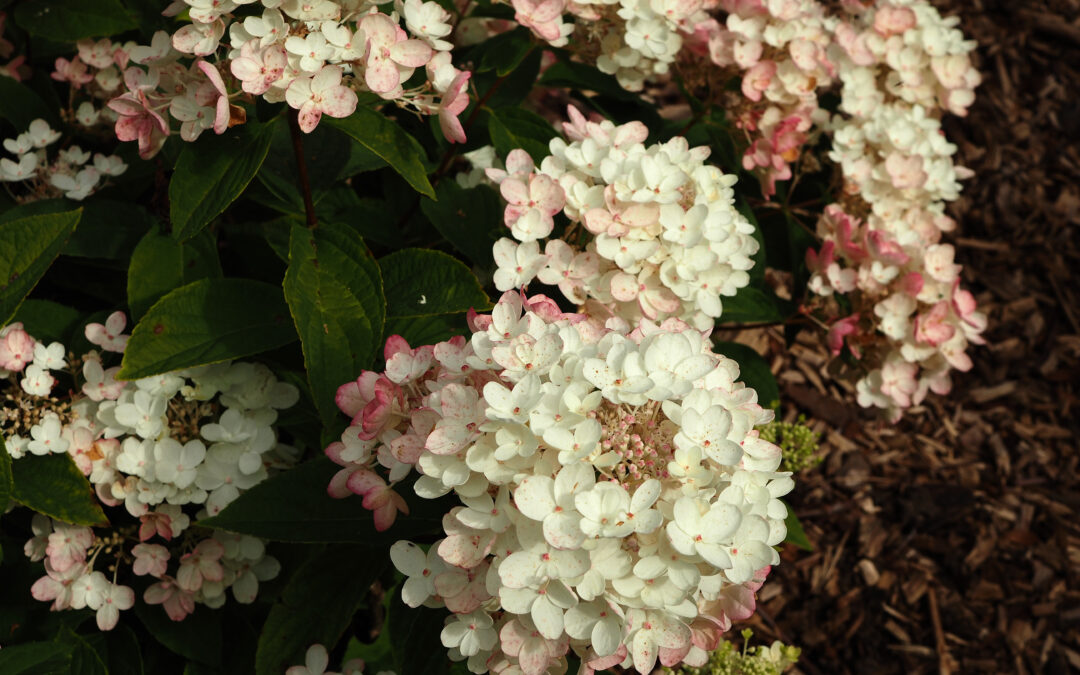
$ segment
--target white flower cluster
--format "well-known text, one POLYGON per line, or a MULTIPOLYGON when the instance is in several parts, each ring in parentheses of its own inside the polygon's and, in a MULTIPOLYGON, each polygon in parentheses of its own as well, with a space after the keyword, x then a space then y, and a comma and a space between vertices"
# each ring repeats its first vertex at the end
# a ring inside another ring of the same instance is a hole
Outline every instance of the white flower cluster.
POLYGON ((470 75, 453 67, 449 52, 452 45, 444 39, 451 33, 451 16, 436 1, 399 0, 392 14, 381 13, 376 3, 363 0, 212 0, 175 0, 165 12, 171 16, 186 11, 189 20, 172 35, 159 31, 150 45, 131 48, 121 60, 137 63, 123 71, 127 91, 108 103, 119 116, 115 129, 120 140, 138 140, 142 157, 153 155, 170 132, 170 124, 160 112, 167 107, 171 116, 180 123, 181 137, 190 141, 209 128, 220 134, 231 125, 244 122, 243 109, 230 104, 230 98, 243 95, 260 96, 271 102, 286 102, 297 111, 301 130, 311 132, 324 114, 339 118, 352 115, 358 103, 356 90, 371 92, 422 114, 438 115, 444 133, 453 143, 466 140, 457 117, 469 103, 465 88, 470 75), (421 85, 406 90, 403 85, 422 67, 427 76, 421 85), (228 47, 226 58, 216 65, 202 59, 213 57, 223 45, 228 47), (239 82, 239 92, 223 79, 219 64, 239 82), (188 66, 178 61, 184 54, 198 57, 188 66))
POLYGON ((701 0, 682 1, 676 0, 587 0, 583 2, 569 2, 567 9, 576 17, 578 31, 598 42, 600 52, 596 57, 597 68, 603 72, 614 75, 621 86, 630 91, 640 91, 646 82, 667 74, 683 46, 684 34, 692 31, 692 27, 707 19, 706 3, 701 0))
MULTIPOLYGON (((53 601, 53 609, 90 607, 99 611, 99 625, 105 631, 117 623, 112 608, 129 609, 131 588, 106 584, 102 573, 92 570, 99 553, 104 552, 119 563, 134 557, 133 573, 160 579, 146 591, 145 602, 164 605, 171 618, 181 620, 199 603, 220 607, 230 587, 238 602, 254 602, 259 581, 276 577, 279 567, 257 538, 188 530, 192 518, 181 507, 198 504, 197 519, 216 514, 243 491, 265 479, 272 468, 283 468, 295 461, 292 449, 279 443, 273 426, 279 411, 298 401, 297 388, 277 380, 267 367, 252 363, 222 363, 129 382, 114 380, 119 367, 103 368, 102 355, 94 350, 75 360, 58 341, 48 345, 35 341, 17 322, 0 330, 0 366, 10 381, 6 405, 0 412, 0 428, 7 451, 16 461, 26 455, 67 454, 89 479, 102 505, 123 506, 138 522, 138 543, 128 551, 119 530, 100 538, 89 528, 36 519, 34 539, 27 546, 27 555, 36 561, 45 558, 46 575, 33 588, 34 598, 53 601), (51 395, 61 371, 75 379, 70 399, 51 395), (156 536, 180 545, 173 551, 163 545, 145 543, 156 536), (167 563, 179 551, 183 551, 173 575, 167 574, 167 563), (106 597, 112 588, 127 589, 113 601, 106 597), (77 595, 84 581, 89 595, 77 595), (76 362, 81 361, 81 387, 76 362)), ((126 346, 125 317, 118 311, 103 324, 89 324, 85 336, 105 351, 122 352, 126 346)))
POLYGON ((847 118, 836 116, 830 126, 833 144, 829 157, 840 166, 845 180, 845 191, 858 197, 871 205, 875 213, 888 220, 897 219, 910 206, 925 206, 957 199, 961 189, 959 179, 971 177, 971 170, 953 165, 952 157, 958 148, 945 138, 939 119, 920 106, 894 103, 876 106, 867 116, 847 118))
POLYGON ((538 171, 525 151, 515 150, 507 158, 507 170, 488 170, 507 202, 504 219, 516 241, 504 237, 494 247, 496 265, 495 284, 501 291, 524 286, 534 279, 557 286, 568 299, 577 304, 596 304, 595 310, 635 323, 640 316, 654 321, 674 317, 707 331, 722 312, 721 296, 731 296, 748 284, 759 242, 753 237, 754 227, 734 206, 735 177, 705 163, 708 147, 690 148, 683 137, 646 147, 647 130, 639 121, 615 127, 610 121, 592 122, 571 106, 571 123, 563 124, 569 141, 554 139, 538 171), (561 211, 575 227, 558 239, 547 240, 542 254, 539 241, 553 233, 555 215, 561 211), (586 243, 582 250, 571 244, 577 224, 583 227, 586 243))
POLYGON ((89 152, 74 144, 59 151, 54 160, 50 161, 46 152, 47 147, 61 139, 61 132, 52 129, 44 119, 36 119, 31 122, 27 130, 16 137, 3 140, 3 148, 16 158, 0 158, 0 182, 23 182, 29 193, 18 197, 26 202, 61 196, 80 202, 94 192, 107 177, 119 176, 126 171, 127 165, 117 156, 89 152))
POLYGON ((579 1, 557 0, 511 0, 515 13, 515 20, 555 47, 570 46, 588 57, 602 72, 614 75, 622 87, 631 91, 640 91, 646 82, 667 74, 683 46, 686 35, 693 32, 697 26, 710 20, 707 10, 714 2, 699 0, 589 0, 579 1), (567 12, 575 18, 573 23, 563 21, 567 12), (568 38, 577 31, 577 37, 572 41, 568 38))
POLYGON ((391 547, 392 562, 408 577, 401 592, 407 605, 446 606, 451 612, 441 637, 453 660, 467 660, 471 672, 561 672, 569 648, 594 670, 620 665, 649 674, 657 663, 701 665, 733 619, 746 618, 754 609, 754 593, 779 558, 773 547, 784 540, 787 509, 779 499, 794 487, 790 474, 778 472, 781 449, 761 439, 753 428, 773 417, 757 403, 757 393, 738 382, 738 364, 713 352, 702 334, 674 320, 660 326, 643 320, 635 329, 615 318, 602 323, 579 314, 564 314, 549 297, 526 298, 512 290, 504 294, 489 316, 471 316, 472 336, 414 349, 397 336, 387 343, 385 373, 368 372, 339 389, 338 406, 352 418, 352 424, 326 453, 343 467, 329 487, 332 495, 360 494, 384 530, 403 506, 391 486, 417 468, 416 493, 427 499, 453 492, 462 502, 442 518, 446 536, 426 551, 404 540, 391 547))

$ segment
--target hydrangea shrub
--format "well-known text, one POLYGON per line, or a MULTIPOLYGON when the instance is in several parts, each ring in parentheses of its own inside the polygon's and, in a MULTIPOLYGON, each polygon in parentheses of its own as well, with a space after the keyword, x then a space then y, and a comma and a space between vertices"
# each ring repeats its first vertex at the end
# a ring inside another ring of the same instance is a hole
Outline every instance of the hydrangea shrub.
POLYGON ((783 672, 798 652, 778 644, 736 651, 731 641, 784 546, 811 547, 785 499, 818 443, 808 428, 774 421, 782 393, 764 356, 730 338, 732 330, 778 325, 816 332, 863 407, 894 422, 929 395, 946 394, 986 326, 947 237, 957 226, 944 212, 972 172, 954 165, 941 118, 966 113, 980 79, 961 30, 924 0, 731 0, 576 2, 561 0, 28 0, 0 3, 0 267, 0 672, 323 673, 472 673, 783 672))

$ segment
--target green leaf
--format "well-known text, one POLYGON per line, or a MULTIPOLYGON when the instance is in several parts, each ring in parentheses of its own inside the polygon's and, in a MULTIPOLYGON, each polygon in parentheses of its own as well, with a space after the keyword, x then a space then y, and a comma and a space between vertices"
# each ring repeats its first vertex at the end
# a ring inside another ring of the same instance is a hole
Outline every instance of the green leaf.
MULTIPOLYGON (((360 171, 375 169, 385 165, 382 160, 338 130, 328 125, 319 125, 312 133, 303 135, 302 144, 313 200, 317 204, 326 193, 336 185, 339 179, 360 171)), ((299 187, 298 172, 292 138, 288 125, 279 124, 274 126, 270 149, 258 175, 259 181, 285 203, 290 205, 292 213, 303 214, 304 204, 299 187)))
POLYGON ((43 456, 29 455, 11 463, 13 478, 13 498, 28 508, 66 523, 89 526, 107 526, 108 522, 86 478, 67 454, 52 454, 43 456))
POLYGON ((71 648, 71 667, 70 674, 75 675, 109 675, 109 670, 102 658, 91 645, 86 638, 74 632, 69 626, 65 626, 56 637, 56 643, 62 648, 71 648))
POLYGON ((125 10, 118 0, 37 0, 19 5, 14 11, 15 20, 18 25, 32 34, 57 41, 71 42, 84 38, 114 35, 136 27, 136 22, 125 10))
POLYGON ((79 222, 81 210, 35 215, 9 220, 6 213, 0 220, 0 325, 6 325, 22 301, 34 287, 59 253, 64 243, 79 222))
POLYGON ((427 172, 421 159, 426 157, 423 147, 399 125, 375 110, 365 107, 358 107, 354 113, 347 118, 323 120, 327 123, 345 133, 381 158, 419 193, 435 199, 435 192, 427 177, 427 172))
POLYGON ((387 301, 387 315, 391 317, 418 317, 463 312, 473 308, 483 311, 490 308, 491 303, 474 274, 463 263, 447 254, 432 249, 401 249, 378 260, 387 301))
POLYGON ((55 114, 44 102, 38 94, 25 85, 9 77, 0 77, 0 120, 6 120, 14 126, 17 133, 22 133, 26 131, 32 121, 39 118, 44 119, 55 125, 57 121, 55 114))
POLYGON ((240 196, 259 170, 268 152, 272 137, 272 124, 247 123, 220 136, 205 134, 198 141, 186 144, 177 161, 169 187, 170 213, 173 237, 186 240, 196 234, 240 196))
POLYGON ((197 605, 195 612, 181 621, 172 621, 160 605, 150 605, 137 600, 134 608, 136 616, 149 633, 159 642, 173 652, 187 659, 211 666, 221 665, 223 646, 221 612, 209 608, 203 605, 197 605))
POLYGON ((144 675, 144 670, 139 639, 132 629, 122 623, 112 630, 105 633, 107 658, 109 675, 144 675))
POLYGON ((505 232, 502 215, 503 208, 496 191, 484 184, 471 188, 463 188, 454 181, 446 180, 437 185, 438 201, 422 200, 421 207, 424 214, 447 241, 476 264, 487 267, 493 263, 492 246, 505 232))
POLYGON ((596 92, 616 99, 627 100, 633 100, 637 98, 637 94, 628 91, 621 86, 613 75, 603 73, 596 68, 583 63, 572 61, 559 61, 548 67, 538 81, 539 86, 564 87, 596 92))
POLYGON ((348 227, 327 223, 315 230, 294 226, 290 240, 290 262, 284 281, 285 296, 302 344, 305 363, 315 402, 325 426, 331 426, 339 414, 335 402, 336 390, 340 385, 357 377, 363 369, 370 367, 378 348, 384 322, 385 304, 382 282, 378 266, 368 253, 360 235, 348 227))
POLYGON ((175 289, 201 279, 216 279, 222 276, 216 240, 210 231, 202 231, 189 240, 180 242, 153 229, 141 239, 131 255, 127 279, 127 292, 129 309, 133 320, 137 321, 163 296, 175 289))
POLYGON ((748 286, 738 290, 735 296, 722 298, 722 313, 719 324, 739 324, 765 322, 783 322, 791 313, 791 303, 778 298, 771 289, 767 290, 753 286, 748 286))
POLYGON ((440 637, 447 611, 443 609, 437 609, 425 607, 411 608, 404 604, 400 596, 400 590, 396 590, 388 614, 386 626, 390 633, 391 648, 397 675, 444 675, 449 672, 450 662, 446 657, 440 637))
POLYGON ((337 643, 353 615, 363 602, 373 582, 377 579, 386 563, 386 556, 372 547, 359 545, 333 545, 316 554, 296 571, 271 609, 261 633, 256 653, 256 675, 279 675, 289 666, 303 663, 306 650, 313 642, 331 646, 337 643))
MULTIPOLYGON (((376 673, 394 669, 396 665, 393 658, 388 625, 384 622, 375 640, 370 643, 364 643, 353 637, 348 641, 342 661, 346 662, 358 658, 364 661, 366 670, 376 673)), ((394 594, 400 592, 400 585, 386 591, 383 597, 382 606, 387 609, 394 594)))
POLYGON ((58 645, 54 642, 35 642, 8 646, 0 651, 0 673, 7 675, 70 675, 71 655, 70 646, 58 645))
POLYGON ((502 77, 514 71, 531 51, 534 47, 529 29, 520 26, 510 31, 499 34, 482 43, 483 53, 480 58, 480 64, 475 72, 483 72, 494 70, 498 76, 502 77))
POLYGON ((288 311, 281 289, 272 285, 248 279, 204 279, 179 288, 162 297, 135 326, 128 343, 117 379, 132 380, 172 371, 251 355, 279 347, 295 340, 297 336, 289 324, 288 311))
POLYGON ((64 255, 115 260, 129 260, 139 241, 157 224, 157 220, 142 207, 130 202, 102 199, 86 201, 78 228, 61 251, 64 255))
POLYGON ((47 342, 58 341, 63 343, 70 348, 68 341, 82 320, 82 315, 79 311, 52 301, 32 298, 24 301, 14 315, 11 320, 22 322, 26 331, 38 341, 47 342))
MULTIPOLYGON (((368 197, 360 197, 350 186, 340 185, 328 192, 316 205, 319 224, 331 223, 346 225, 355 230, 368 242, 373 242, 391 248, 402 247, 403 233, 398 223, 400 216, 396 214, 387 198, 379 199, 368 197)), ((288 230, 286 230, 285 243, 284 247, 286 261, 288 256, 288 230)), ((302 218, 296 221, 302 225, 302 218)))
POLYGON ((198 522, 199 526, 211 527, 278 541, 300 543, 365 543, 386 548, 399 539, 441 532, 441 517, 448 510, 445 501, 421 499, 413 495, 411 486, 405 484, 397 490, 409 502, 410 514, 399 518, 389 530, 381 533, 375 531, 371 512, 363 508, 360 497, 332 498, 327 494, 328 484, 340 467, 323 456, 273 476, 245 492, 216 516, 198 522))
POLYGON ((559 135, 548 121, 536 114, 521 108, 508 108, 490 112, 489 118, 489 129, 492 142, 500 156, 504 157, 512 150, 518 148, 526 150, 538 165, 549 153, 549 141, 559 135))
POLYGON ((459 335, 469 336, 465 313, 432 316, 414 317, 387 317, 384 335, 401 335, 411 346, 428 345, 434 345, 459 335))
POLYGON ((715 342, 713 351, 733 359, 740 365, 740 381, 744 382, 758 393, 758 402, 765 407, 771 407, 779 401, 779 388, 768 364, 758 352, 746 345, 734 342, 715 342))
POLYGON ((800 521, 792 508, 788 505, 788 514, 784 521, 787 528, 787 534, 784 541, 806 551, 811 552, 815 549, 809 540, 800 521))

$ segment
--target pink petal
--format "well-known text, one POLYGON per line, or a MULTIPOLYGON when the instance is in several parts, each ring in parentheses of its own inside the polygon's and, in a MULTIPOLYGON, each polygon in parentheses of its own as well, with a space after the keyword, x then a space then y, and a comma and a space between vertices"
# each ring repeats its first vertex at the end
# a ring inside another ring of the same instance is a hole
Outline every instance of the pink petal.
POLYGON ((446 139, 451 143, 466 143, 466 135, 462 125, 455 113, 445 109, 439 112, 439 118, 440 128, 446 139))
POLYGON ((310 133, 315 129, 321 119, 322 111, 318 109, 313 101, 306 101, 300 108, 298 114, 298 120, 300 129, 305 133, 310 133))
POLYGON ((324 66, 319 72, 314 75, 311 81, 311 90, 316 93, 324 92, 338 86, 341 82, 342 74, 341 68, 337 66, 324 66))
POLYGON ((365 75, 365 82, 374 93, 384 93, 392 91, 399 85, 400 77, 396 66, 391 61, 375 58, 369 58, 365 75))
POLYGON ((230 108, 228 100, 225 96, 220 96, 216 103, 216 111, 213 129, 215 133, 220 135, 227 130, 230 119, 230 108))
POLYGON ((395 62, 401 65, 412 68, 419 68, 425 66, 432 56, 432 51, 431 47, 419 40, 412 39, 396 43, 390 49, 390 58, 395 62))
POLYGON ((337 118, 344 118, 350 116, 356 109, 358 102, 357 94, 346 86, 339 86, 325 93, 321 107, 322 111, 329 116, 337 118))
POLYGON ((223 96, 227 95, 226 89, 222 78, 217 68, 205 61, 200 59, 197 63, 198 68, 205 74, 218 92, 223 96))

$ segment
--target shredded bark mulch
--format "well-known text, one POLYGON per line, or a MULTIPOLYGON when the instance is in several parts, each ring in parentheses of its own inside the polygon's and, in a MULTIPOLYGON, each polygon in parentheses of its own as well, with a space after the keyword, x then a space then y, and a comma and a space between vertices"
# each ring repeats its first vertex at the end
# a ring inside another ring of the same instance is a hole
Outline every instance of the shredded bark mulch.
POLYGON ((948 397, 932 397, 897 425, 884 425, 856 407, 851 392, 824 375, 827 356, 810 336, 791 350, 777 350, 776 363, 790 417, 803 412, 823 434, 824 463, 802 474, 790 500, 816 550, 810 553, 789 547, 763 590, 753 626, 758 639, 780 638, 805 650, 797 670, 806 673, 1066 673, 1080 671, 1080 491, 1078 487, 1080 384, 1080 252, 1076 237, 1080 215, 1080 0, 939 0, 943 13, 961 16, 963 32, 980 43, 974 60, 985 78, 967 119, 948 119, 946 133, 959 147, 957 161, 976 171, 949 212, 961 224, 952 239, 965 270, 965 282, 989 316, 988 346, 973 347, 974 369, 956 375, 954 391, 948 397))

